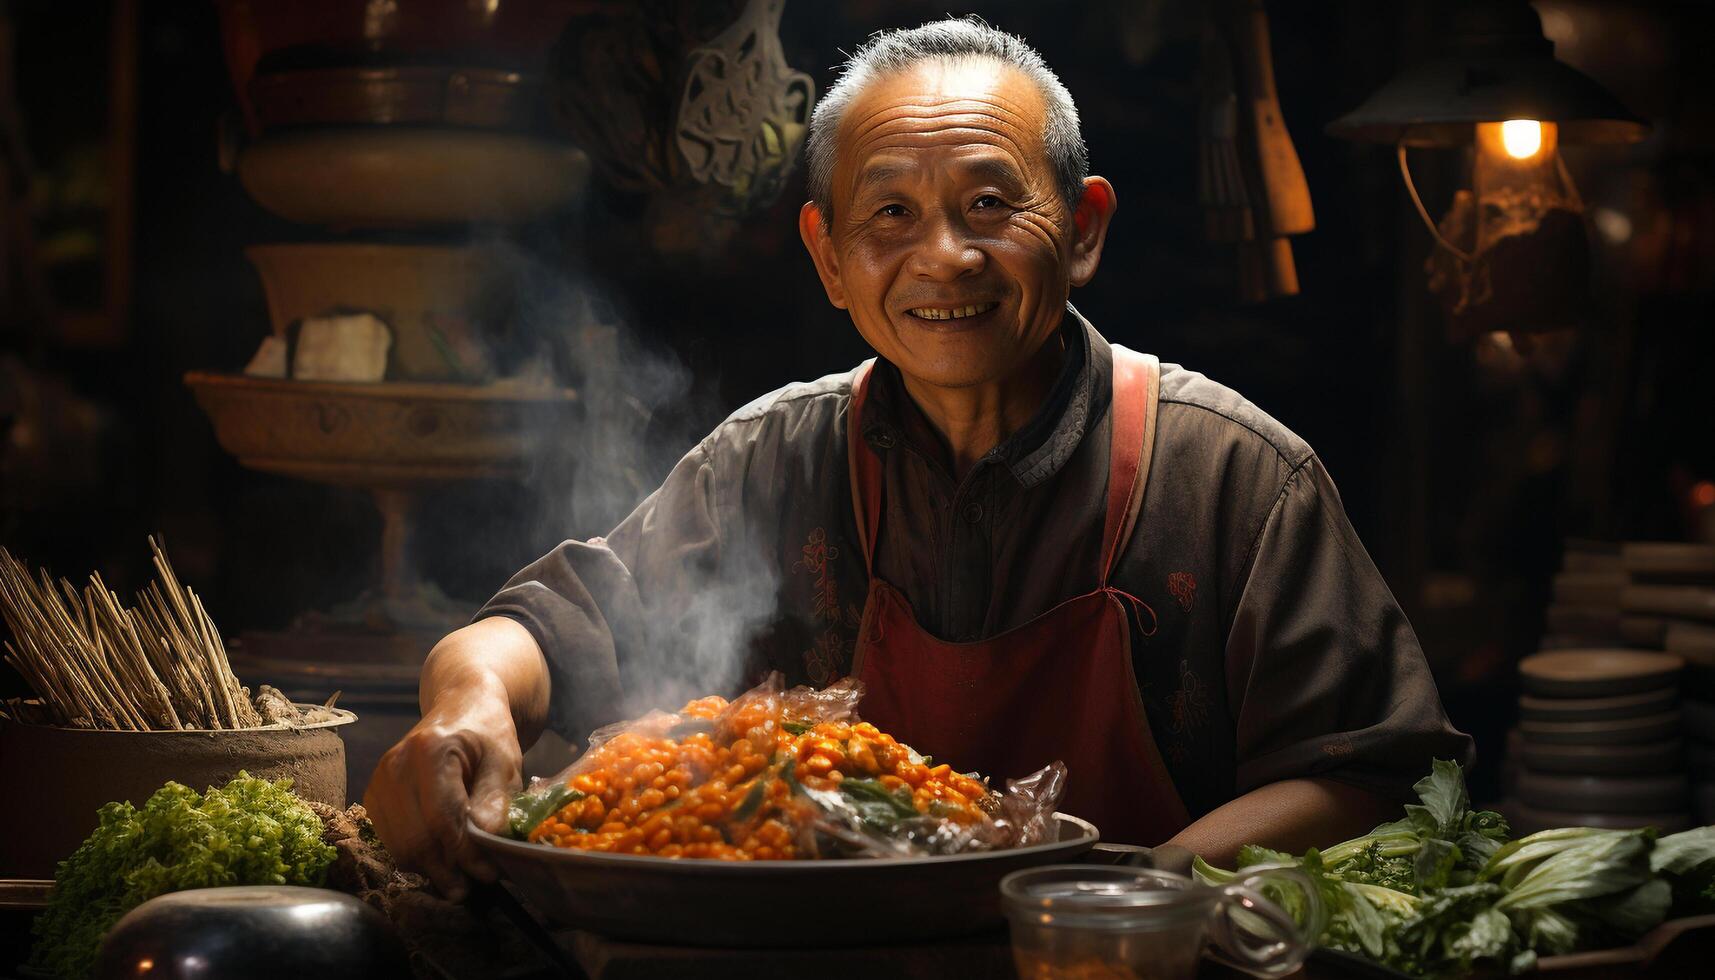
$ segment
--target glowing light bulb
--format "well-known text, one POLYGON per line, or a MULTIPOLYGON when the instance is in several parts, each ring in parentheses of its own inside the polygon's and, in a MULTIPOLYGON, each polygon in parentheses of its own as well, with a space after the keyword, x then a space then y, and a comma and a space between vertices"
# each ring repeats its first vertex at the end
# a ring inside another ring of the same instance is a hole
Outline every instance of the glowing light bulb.
POLYGON ((1542 147, 1543 140, 1542 125, 1539 121, 1528 119, 1505 120, 1501 125, 1501 133, 1503 146, 1508 155, 1515 159, 1523 160, 1535 156, 1542 147))
POLYGON ((1709 481, 1701 481, 1693 486, 1691 495, 1694 503, 1700 507, 1708 507, 1715 506, 1715 482, 1709 481))

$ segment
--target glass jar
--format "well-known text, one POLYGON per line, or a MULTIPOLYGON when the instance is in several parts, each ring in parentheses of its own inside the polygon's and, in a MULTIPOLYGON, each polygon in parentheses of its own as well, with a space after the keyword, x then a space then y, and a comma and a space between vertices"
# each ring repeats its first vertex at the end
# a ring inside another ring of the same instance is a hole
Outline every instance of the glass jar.
POLYGON ((1248 875, 1221 887, 1207 886, 1175 873, 1147 868, 1059 865, 1014 872, 1001 880, 1003 904, 1010 925, 1015 962, 1021 980, 1192 980, 1203 953, 1256 977, 1280 977, 1301 965, 1320 929, 1322 906, 1310 878, 1294 868, 1278 866, 1248 869, 1248 875), (1265 887, 1278 894, 1294 896, 1287 902, 1300 912, 1300 922, 1262 892, 1265 887))

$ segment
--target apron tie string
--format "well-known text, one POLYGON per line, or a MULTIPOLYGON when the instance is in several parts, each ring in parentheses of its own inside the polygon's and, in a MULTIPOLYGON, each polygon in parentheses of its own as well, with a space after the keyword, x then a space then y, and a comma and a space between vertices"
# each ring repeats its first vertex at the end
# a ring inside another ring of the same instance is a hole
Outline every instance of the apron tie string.
POLYGON ((1142 599, 1120 589, 1110 586, 1105 591, 1126 601, 1129 618, 1136 622, 1141 637, 1153 637, 1159 628, 1159 619, 1151 606, 1142 599), (1144 628, 1142 613, 1147 613, 1149 618, 1149 627, 1144 628))

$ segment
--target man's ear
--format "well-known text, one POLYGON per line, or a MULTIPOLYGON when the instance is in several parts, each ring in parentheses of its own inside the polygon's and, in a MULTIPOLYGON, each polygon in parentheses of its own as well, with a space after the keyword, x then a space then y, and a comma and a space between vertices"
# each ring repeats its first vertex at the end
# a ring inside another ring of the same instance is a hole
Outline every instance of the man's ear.
POLYGON ((814 202, 806 202, 801 208, 798 222, 801 238, 816 268, 830 302, 835 308, 846 309, 847 304, 834 245, 819 208, 814 202))
POLYGON ((1074 211, 1075 234, 1073 238, 1068 272, 1070 285, 1081 287, 1092 279, 1098 266, 1109 227, 1117 206, 1117 197, 1111 184, 1104 177, 1090 176, 1084 180, 1084 191, 1074 211))

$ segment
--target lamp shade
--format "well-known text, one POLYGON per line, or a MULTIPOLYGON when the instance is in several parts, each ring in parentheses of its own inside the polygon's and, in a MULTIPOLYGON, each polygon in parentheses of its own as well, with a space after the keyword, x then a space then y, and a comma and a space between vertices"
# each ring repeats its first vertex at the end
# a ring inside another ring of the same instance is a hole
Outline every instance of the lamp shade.
POLYGON ((1594 79, 1554 59, 1552 43, 1543 35, 1537 13, 1525 2, 1463 3, 1455 10, 1447 48, 1441 56, 1400 73, 1357 108, 1329 124, 1326 131, 1337 138, 1421 147, 1453 147, 1472 143, 1475 123, 1527 118, 1556 123, 1562 143, 1629 143, 1643 140, 1649 128, 1594 79))

